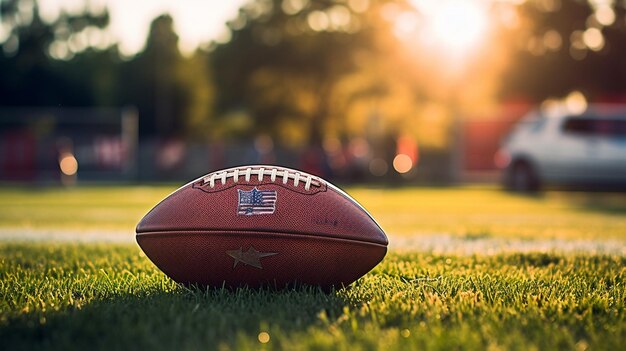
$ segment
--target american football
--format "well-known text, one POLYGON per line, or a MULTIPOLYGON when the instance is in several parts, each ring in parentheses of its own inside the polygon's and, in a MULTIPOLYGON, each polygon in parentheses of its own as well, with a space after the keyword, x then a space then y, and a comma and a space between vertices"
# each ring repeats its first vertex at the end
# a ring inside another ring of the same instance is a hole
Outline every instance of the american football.
POLYGON ((385 257, 388 240, 383 230, 364 208, 342 190, 320 178, 304 172, 281 167, 256 165, 232 168, 211 173, 183 186, 156 205, 137 225, 136 238, 139 245, 153 263, 176 282, 216 287, 271 286, 279 288, 295 284, 313 285, 327 289, 347 286, 376 266, 385 257))

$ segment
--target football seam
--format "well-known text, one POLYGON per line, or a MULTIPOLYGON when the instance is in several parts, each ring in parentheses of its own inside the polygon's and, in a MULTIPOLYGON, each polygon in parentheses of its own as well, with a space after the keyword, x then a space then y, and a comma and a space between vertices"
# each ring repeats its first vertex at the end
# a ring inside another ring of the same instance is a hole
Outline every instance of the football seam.
POLYGON ((311 185, 318 187, 322 186, 323 182, 320 178, 307 173, 282 167, 267 166, 259 165, 257 166, 252 166, 236 167, 229 169, 213 172, 202 178, 202 184, 206 185, 208 182, 210 188, 213 188, 216 180, 221 180, 222 185, 225 185, 227 178, 232 177, 235 184, 239 182, 239 176, 243 176, 246 182, 250 182, 252 175, 258 176, 258 181, 262 182, 266 174, 265 170, 267 169, 267 176, 271 178, 271 182, 275 182, 277 176, 283 179, 282 183, 286 185, 291 177, 294 179, 293 186, 297 188, 301 180, 304 184, 304 190, 309 191, 311 185), (279 169, 283 170, 279 175, 279 169))
POLYGON ((384 243, 362 240, 344 238, 333 236, 322 235, 311 233, 282 232, 274 231, 267 231, 231 230, 185 230, 177 229, 175 230, 154 230, 143 232, 137 232, 136 235, 137 239, 144 236, 148 237, 155 236, 161 237, 166 236, 177 236, 182 234, 191 235, 215 235, 215 234, 228 236, 228 234, 240 234, 244 233, 249 236, 266 238, 273 236, 280 238, 290 237, 312 239, 316 239, 336 241, 342 241, 357 244, 363 244, 376 246, 387 249, 388 243, 384 243))
POLYGON ((193 188, 209 194, 225 191, 237 186, 244 186, 253 187, 263 185, 272 185, 279 186, 286 189, 299 193, 303 195, 315 195, 322 192, 326 192, 326 186, 325 184, 313 189, 307 191, 289 184, 285 184, 278 182, 273 182, 270 180, 251 182, 247 183, 243 181, 236 183, 232 182, 224 185, 219 185, 219 187, 211 188, 207 189, 205 185, 199 183, 203 182, 201 180, 192 184, 191 187, 193 188))

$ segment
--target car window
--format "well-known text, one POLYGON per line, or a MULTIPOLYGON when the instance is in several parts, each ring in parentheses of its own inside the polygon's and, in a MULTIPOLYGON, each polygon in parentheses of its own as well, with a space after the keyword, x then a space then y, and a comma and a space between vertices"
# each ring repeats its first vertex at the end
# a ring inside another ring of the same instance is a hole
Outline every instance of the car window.
POLYGON ((613 137, 626 137, 626 119, 604 118, 567 117, 565 120, 562 127, 563 133, 577 135, 613 137))
POLYGON ((586 135, 594 135, 594 121, 590 119, 578 117, 569 117, 565 119, 562 128, 563 132, 567 134, 586 135))
POLYGON ((611 137, 626 137, 626 119, 602 119, 598 121, 596 127, 596 131, 599 135, 611 137))

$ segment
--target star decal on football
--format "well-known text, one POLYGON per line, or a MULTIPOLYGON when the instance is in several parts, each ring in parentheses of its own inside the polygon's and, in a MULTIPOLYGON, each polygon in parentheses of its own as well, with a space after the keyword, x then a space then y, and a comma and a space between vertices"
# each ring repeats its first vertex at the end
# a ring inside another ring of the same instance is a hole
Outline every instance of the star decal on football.
POLYGON ((241 246, 239 249, 226 251, 226 254, 234 259, 233 270, 239 262, 242 262, 243 264, 255 267, 261 269, 263 268, 260 261, 261 258, 271 256, 279 254, 275 252, 261 252, 257 250, 251 245, 248 250, 244 252, 241 246))

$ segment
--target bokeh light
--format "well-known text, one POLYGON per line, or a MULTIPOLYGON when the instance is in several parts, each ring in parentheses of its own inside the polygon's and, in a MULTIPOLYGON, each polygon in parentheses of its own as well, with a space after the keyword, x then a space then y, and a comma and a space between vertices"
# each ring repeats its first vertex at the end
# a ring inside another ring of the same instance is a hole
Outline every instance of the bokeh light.
POLYGON ((355 138, 350 141, 349 147, 352 155, 357 158, 362 158, 366 157, 369 153, 370 152, 368 142, 363 138, 355 138))
POLYGON ((586 111, 588 105, 587 100, 583 93, 579 91, 572 91, 565 99, 566 108, 569 112, 573 114, 581 114, 586 111))
POLYGON ((596 11, 594 16, 598 22, 599 23, 604 26, 608 26, 612 25, 615 21, 616 17, 614 10, 607 4, 603 4, 603 5, 599 7, 596 11))
POLYGON ((586 46, 595 51, 600 51, 604 47, 605 43, 604 38, 601 31, 597 28, 588 28, 583 34, 583 40, 586 46))
POLYGON ((393 166, 394 168, 398 173, 403 174, 408 172, 412 169, 413 165, 413 163, 411 159, 408 155, 404 154, 400 154, 396 155, 393 161, 393 166))
POLYGON ((281 5, 282 10, 287 14, 290 15, 294 15, 298 13, 304 9, 308 4, 308 0, 284 0, 281 5))
POLYGON ((270 340, 270 334, 264 331, 258 334, 258 341, 263 344, 268 343, 270 340))
POLYGON ((388 162, 381 158, 375 158, 370 161, 369 166, 369 170, 372 175, 379 177, 386 175, 388 171, 388 162))
POLYGON ((348 4, 353 11, 357 13, 362 13, 366 11, 369 7, 369 0, 348 0, 348 4))
POLYGON ((78 163, 75 157, 71 153, 67 153, 63 155, 62 155, 59 160, 59 165, 60 169, 63 174, 68 176, 72 176, 76 174, 78 169, 78 163))
POLYGON ((562 39, 560 34, 555 30, 549 30, 544 34, 543 41, 543 45, 548 49, 553 51, 557 51, 561 48, 562 44, 562 39))

